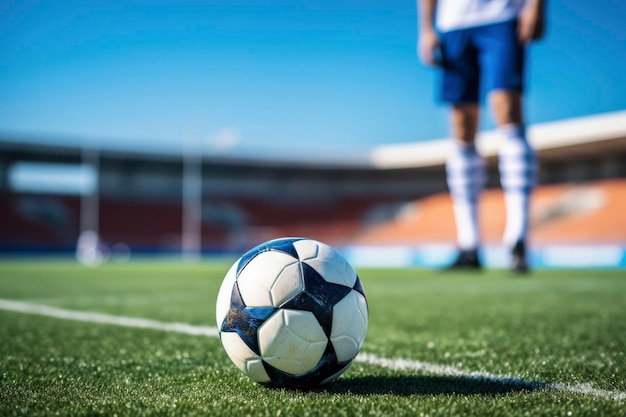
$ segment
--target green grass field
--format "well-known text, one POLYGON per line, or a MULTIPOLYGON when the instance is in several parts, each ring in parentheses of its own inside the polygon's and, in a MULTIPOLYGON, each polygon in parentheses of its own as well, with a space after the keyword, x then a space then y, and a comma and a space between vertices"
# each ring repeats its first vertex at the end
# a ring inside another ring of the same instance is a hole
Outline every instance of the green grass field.
MULTIPOLYGON (((626 415, 626 274, 622 271, 537 271, 527 278, 511 278, 500 270, 476 274, 444 273, 407 269, 389 270, 359 269, 368 296, 370 321, 364 353, 336 383, 309 392, 267 388, 250 381, 230 362, 216 337, 196 336, 165 331, 77 321, 0 309, 0 415, 112 415, 337 416, 360 415, 427 416, 440 415, 524 415, 535 416, 626 415), (385 362, 387 367, 369 360, 373 355, 385 362)), ((4 263, 0 263, 0 298, 65 309, 215 327, 214 309, 217 291, 229 264, 134 263, 89 269, 69 263, 4 263)))

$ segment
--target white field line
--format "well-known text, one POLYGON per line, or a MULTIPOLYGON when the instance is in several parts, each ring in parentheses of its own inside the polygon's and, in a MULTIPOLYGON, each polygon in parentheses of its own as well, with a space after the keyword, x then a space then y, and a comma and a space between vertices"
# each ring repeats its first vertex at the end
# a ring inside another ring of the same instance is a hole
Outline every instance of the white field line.
POLYGON ((117 316, 99 313, 69 310, 42 305, 9 300, 0 299, 0 309, 17 312, 34 314, 63 319, 96 323, 110 324, 127 327, 152 329, 180 333, 213 337, 219 336, 218 330, 214 327, 204 326, 196 326, 183 323, 166 323, 148 319, 117 316))
POLYGON ((576 393, 613 400, 622 401, 626 399, 626 392, 605 390, 593 388, 590 383, 570 384, 527 380, 517 377, 494 374, 482 371, 466 371, 455 367, 399 358, 395 359, 384 358, 368 353, 360 353, 354 361, 368 364, 381 366, 388 369, 402 371, 414 371, 437 375, 467 378, 478 381, 486 381, 505 384, 515 386, 522 388, 542 390, 553 390, 572 393, 576 393))
MULTIPOLYGON (((478 382, 483 381, 508 384, 522 388, 550 390, 586 395, 619 401, 626 400, 626 392, 605 390, 594 388, 590 383, 572 384, 532 381, 521 378, 496 374, 480 371, 466 371, 455 367, 399 358, 394 359, 384 358, 373 354, 362 352, 355 358, 355 362, 379 366, 396 371, 413 371, 428 374, 474 379, 478 382)), ((42 305, 4 299, 0 299, 0 310, 40 315, 55 318, 86 322, 109 324, 127 327, 150 329, 201 336, 218 337, 219 333, 216 327, 206 326, 198 326, 182 323, 169 323, 152 320, 64 309, 42 305)))

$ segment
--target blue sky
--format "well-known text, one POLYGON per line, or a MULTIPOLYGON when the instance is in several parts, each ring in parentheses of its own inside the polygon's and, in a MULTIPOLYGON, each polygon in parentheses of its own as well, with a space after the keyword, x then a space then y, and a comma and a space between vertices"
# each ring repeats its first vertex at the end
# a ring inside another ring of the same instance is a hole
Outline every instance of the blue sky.
MULTIPOLYGON (((376 145, 434 139, 447 136, 446 109, 434 103, 436 73, 420 63, 416 53, 417 26, 414 0, 320 0, 124 1, 108 0, 62 1, 0 0, 0 134, 72 143, 88 140, 106 146, 180 150, 183 138, 212 143, 219 148, 235 145, 235 151, 271 152, 277 149, 302 150, 340 148, 368 148, 376 145)), ((552 0, 548 7, 549 26, 547 38, 531 48, 527 107, 528 122, 533 123, 626 109, 626 2, 622 0, 552 0)), ((490 128, 489 119, 484 117, 483 129, 490 128)))

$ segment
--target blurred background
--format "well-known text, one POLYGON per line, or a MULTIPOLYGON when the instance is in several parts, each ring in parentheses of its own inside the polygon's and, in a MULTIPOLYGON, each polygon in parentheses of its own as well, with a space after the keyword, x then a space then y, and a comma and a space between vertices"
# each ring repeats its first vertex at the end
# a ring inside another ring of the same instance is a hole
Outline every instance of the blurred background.
MULTIPOLYGON (((422 66, 416 54, 417 14, 415 1, 384 0, 198 1, 0 1, 0 254, 5 258, 77 255, 86 265, 156 256, 190 260, 238 255, 262 241, 285 236, 306 236, 339 247, 358 266, 438 266, 447 263, 454 253, 455 229, 450 200, 446 192, 444 164, 448 140, 446 109, 435 102, 436 71, 422 66)), ((626 4, 622 1, 548 0, 548 36, 530 49, 526 109, 530 138, 538 151, 541 165, 540 184, 532 204, 531 263, 537 267, 626 267, 626 25, 626 4)), ((495 160, 497 145, 488 113, 484 112, 479 147, 489 163, 489 186, 482 201, 481 220, 487 266, 503 266, 506 258, 500 243, 505 217, 495 160)))

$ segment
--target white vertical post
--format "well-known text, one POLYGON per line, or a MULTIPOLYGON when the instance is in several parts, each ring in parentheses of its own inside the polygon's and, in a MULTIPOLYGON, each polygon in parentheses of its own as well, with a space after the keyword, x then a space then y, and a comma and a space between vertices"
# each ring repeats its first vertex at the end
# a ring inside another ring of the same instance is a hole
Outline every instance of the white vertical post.
POLYGON ((201 221, 202 199, 202 153, 197 141, 185 134, 183 149, 183 166, 182 189, 182 204, 183 208, 182 219, 182 238, 181 247, 183 259, 189 261, 199 261, 201 253, 201 221))
POLYGON ((99 235, 99 202, 100 162, 99 147, 84 145, 82 149, 81 158, 81 187, 80 194, 81 198, 80 203, 80 232, 76 247, 76 256, 78 261, 84 265, 89 266, 96 266, 105 261, 105 254, 103 253, 99 235))
POLYGON ((100 175, 99 171, 100 159, 99 150, 97 146, 84 146, 82 150, 81 160, 82 182, 80 213, 80 232, 83 233, 89 231, 99 235, 99 187, 100 175))

